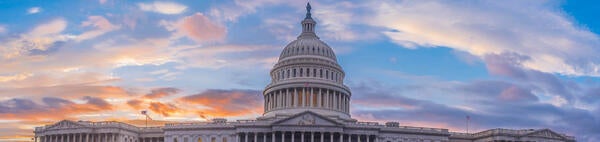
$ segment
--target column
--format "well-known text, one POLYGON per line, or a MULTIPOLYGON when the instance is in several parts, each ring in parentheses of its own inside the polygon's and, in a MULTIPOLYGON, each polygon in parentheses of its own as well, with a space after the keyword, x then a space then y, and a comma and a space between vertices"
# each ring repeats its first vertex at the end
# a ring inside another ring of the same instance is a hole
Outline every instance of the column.
POLYGON ((366 140, 366 142, 370 142, 370 137, 371 136, 367 135, 366 140))
POLYGON ((289 94, 289 89, 286 88, 286 99, 287 107, 291 107, 292 106, 291 103, 292 102, 291 97, 292 99, 290 92, 289 94))
POLYGON ((254 141, 252 142, 258 142, 257 139, 257 134, 259 133, 253 133, 254 137, 254 141))
POLYGON ((115 142, 115 134, 111 134, 111 140, 109 141, 114 142, 115 142))
POLYGON ((58 136, 60 136, 60 142, 64 142, 64 135, 62 134, 58 136))
MULTIPOLYGON (((287 132, 280 132, 282 133, 281 135, 282 139, 281 137, 281 142, 285 142, 285 133, 287 132)), ((292 138, 292 142, 294 141, 293 136, 292 138)), ((293 132, 292 133, 293 135, 293 132)))
POLYGON ((284 95, 282 90, 278 90, 279 94, 281 95, 283 99, 282 100, 283 108, 287 108, 287 103, 286 98, 287 100, 286 96, 287 97, 285 94, 284 95))
POLYGON ((86 141, 84 142, 89 142, 89 141, 90 137, 89 139, 90 135, 89 133, 86 133, 86 141))
POLYGON ((333 98, 332 94, 331 94, 329 89, 327 90, 328 102, 328 107, 330 110, 333 106, 333 98))
POLYGON ((241 134, 237 133, 236 134, 236 142, 241 142, 240 137, 239 135, 241 134))
POLYGON ((333 133, 330 133, 330 142, 333 142, 333 133))
POLYGON ((312 107, 314 107, 314 90, 311 86, 310 91, 310 101, 308 102, 310 102, 309 106, 312 107))
POLYGON ((294 88, 294 90, 293 97, 294 95, 293 99, 294 97, 293 104, 295 108, 295 106, 299 106, 298 103, 298 95, 297 88, 294 88))
POLYGON ((301 132, 301 142, 306 142, 304 141, 305 133, 303 132, 301 132))
POLYGON ((273 96, 275 96, 275 108, 280 108, 278 107, 282 105, 279 104, 279 97, 276 92, 273 92, 273 96))
POLYGON ((272 141, 270 142, 275 142, 275 132, 276 134, 275 130, 273 133, 272 131, 272 141))
POLYGON ((324 99, 325 103, 324 101, 324 106, 325 108, 329 108, 329 94, 328 96, 329 91, 327 88, 324 95, 325 101, 324 99))
POLYGON ((324 134, 326 133, 322 132, 319 134, 321 134, 320 137, 321 135, 320 139, 321 138, 320 142, 324 142, 324 134))
POLYGON ((361 142, 361 135, 357 135, 357 139, 359 139, 356 141, 361 142))
POLYGON ((314 132, 311 132, 311 142, 314 142, 314 132))
POLYGON ((250 133, 245 133, 245 142, 248 142, 248 134, 250 133))
POLYGON ((301 106, 304 107, 305 107, 307 103, 305 102, 307 102, 306 97, 307 99, 306 95, 307 97, 306 87, 303 87, 302 90, 303 90, 301 95, 302 99, 301 98, 302 102, 301 106))
POLYGON ((267 142, 266 140, 267 136, 266 138, 267 133, 264 133, 263 136, 263 142, 267 142))
POLYGON ((343 134, 340 134, 339 140, 340 138, 339 142, 343 142, 343 134))
POLYGON ((321 103, 322 105, 322 99, 321 88, 317 88, 319 89, 318 92, 317 98, 318 96, 317 101, 317 105, 318 107, 322 107, 321 103))

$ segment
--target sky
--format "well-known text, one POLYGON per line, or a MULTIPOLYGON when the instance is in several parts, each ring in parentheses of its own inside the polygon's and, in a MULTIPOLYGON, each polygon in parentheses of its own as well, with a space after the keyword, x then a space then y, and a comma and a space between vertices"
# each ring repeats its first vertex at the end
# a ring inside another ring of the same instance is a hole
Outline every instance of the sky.
MULTIPOLYGON (((0 4, 0 141, 30 140, 33 128, 62 120, 117 121, 139 124, 145 118, 139 112, 146 109, 153 119, 152 124, 176 121, 205 121, 215 118, 226 118, 231 121, 243 119, 253 119, 263 114, 262 89, 270 82, 268 74, 284 47, 298 36, 301 30, 300 21, 304 18, 306 1, 260 0, 189 0, 185 1, 89 0, 76 1, 2 0, 0 4)), ((546 128, 577 137, 577 141, 600 141, 600 21, 597 17, 600 9, 598 1, 510 0, 497 1, 447 0, 361 1, 312 0, 312 15, 317 23, 316 31, 320 38, 331 46, 346 74, 345 83, 352 91, 351 116, 360 121, 379 122, 396 121, 402 125, 441 128, 464 133, 466 116, 470 117, 470 132, 496 128, 523 129, 541 129, 546 128)))

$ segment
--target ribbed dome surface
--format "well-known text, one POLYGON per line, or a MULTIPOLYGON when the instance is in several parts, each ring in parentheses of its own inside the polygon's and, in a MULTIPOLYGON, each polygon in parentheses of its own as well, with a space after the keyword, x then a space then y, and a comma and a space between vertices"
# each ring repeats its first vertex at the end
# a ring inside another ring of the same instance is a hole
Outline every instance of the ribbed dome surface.
POLYGON ((309 55, 314 55, 323 56, 331 59, 335 61, 336 61, 336 57, 332 49, 325 43, 317 38, 300 38, 298 39, 293 41, 286 46, 281 54, 279 58, 279 60, 283 60, 285 58, 294 56, 309 55))

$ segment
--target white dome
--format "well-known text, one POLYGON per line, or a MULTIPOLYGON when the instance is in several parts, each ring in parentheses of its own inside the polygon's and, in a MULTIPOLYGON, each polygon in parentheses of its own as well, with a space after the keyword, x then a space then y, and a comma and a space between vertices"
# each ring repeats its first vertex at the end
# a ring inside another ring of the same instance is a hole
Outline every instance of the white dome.
POLYGON ((280 61, 288 57, 296 56, 301 55, 312 55, 323 56, 331 59, 335 61, 336 61, 336 57, 332 49, 325 43, 319 39, 315 37, 316 38, 300 38, 296 40, 293 41, 286 46, 282 52, 279 58, 280 61))

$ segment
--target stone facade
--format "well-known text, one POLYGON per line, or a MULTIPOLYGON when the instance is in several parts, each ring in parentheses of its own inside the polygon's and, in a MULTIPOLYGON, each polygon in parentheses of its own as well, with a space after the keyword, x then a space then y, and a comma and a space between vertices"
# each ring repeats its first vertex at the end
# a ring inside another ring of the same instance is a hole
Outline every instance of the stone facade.
POLYGON ((568 136, 554 132, 548 129, 528 130, 493 129, 471 134, 449 132, 448 129, 402 126, 397 122, 389 122, 382 125, 375 122, 360 122, 350 117, 350 99, 352 95, 350 89, 343 84, 345 74, 342 68, 338 63, 334 51, 324 42, 319 39, 315 32, 316 22, 312 19, 310 11, 311 7, 307 4, 307 13, 305 18, 301 23, 303 30, 296 40, 287 45, 282 52, 278 62, 271 71, 271 83, 265 87, 263 92, 265 113, 254 120, 239 120, 231 123, 225 119, 215 119, 209 122, 187 123, 176 123, 166 124, 161 127, 138 127, 120 122, 95 122, 63 120, 54 124, 35 128, 35 142, 571 142, 575 141, 574 137, 568 136))

